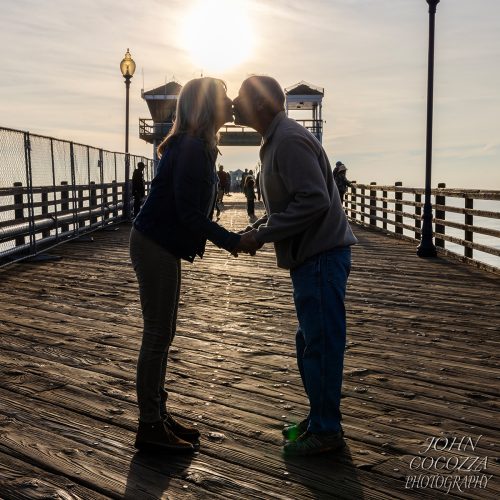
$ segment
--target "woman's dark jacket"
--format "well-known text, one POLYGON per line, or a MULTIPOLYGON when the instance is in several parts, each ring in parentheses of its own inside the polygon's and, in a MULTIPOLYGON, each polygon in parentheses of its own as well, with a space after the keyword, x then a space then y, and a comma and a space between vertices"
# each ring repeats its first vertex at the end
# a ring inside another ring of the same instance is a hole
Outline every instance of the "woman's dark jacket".
POLYGON ((173 139, 164 151, 158 166, 157 172, 151 184, 151 190, 134 223, 134 227, 175 256, 192 262, 196 256, 203 256, 207 239, 216 245, 230 251, 234 249, 239 242, 240 236, 228 231, 211 220, 215 204, 217 181, 215 166, 216 152, 209 152, 205 143, 200 139, 185 134, 173 139))

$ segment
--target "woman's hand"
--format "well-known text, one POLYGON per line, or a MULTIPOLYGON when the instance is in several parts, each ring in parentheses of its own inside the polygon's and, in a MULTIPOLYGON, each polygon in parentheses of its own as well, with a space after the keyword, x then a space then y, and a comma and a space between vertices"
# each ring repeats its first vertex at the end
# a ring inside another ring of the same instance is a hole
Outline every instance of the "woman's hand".
POLYGON ((252 256, 256 254, 256 251, 262 247, 262 244, 257 241, 255 237, 256 233, 257 233, 256 229, 252 229, 242 234, 239 243, 231 253, 236 257, 238 256, 238 252, 248 253, 252 256))

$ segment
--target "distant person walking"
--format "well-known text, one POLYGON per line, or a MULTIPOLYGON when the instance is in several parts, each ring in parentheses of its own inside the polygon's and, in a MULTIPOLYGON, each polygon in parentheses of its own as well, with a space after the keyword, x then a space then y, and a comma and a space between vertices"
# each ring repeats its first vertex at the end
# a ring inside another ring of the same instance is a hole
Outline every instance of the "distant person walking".
POLYGON ((145 164, 142 162, 138 162, 137 167, 133 172, 132 181, 132 194, 134 202, 133 207, 133 216, 136 217, 139 212, 141 207, 142 201, 145 195, 145 187, 144 174, 145 164))
POLYGON ((343 366, 346 337, 346 318, 344 300, 348 276, 351 268, 351 245, 356 243, 340 201, 339 193, 334 184, 332 169, 322 145, 308 130, 286 115, 284 107, 285 96, 277 81, 266 76, 252 76, 244 81, 233 104, 235 124, 251 126, 263 136, 263 142, 259 153, 262 161, 261 185, 266 214, 247 229, 243 236, 253 237, 255 251, 266 242, 274 242, 278 267, 290 270, 297 318, 296 347, 298 367, 311 409, 304 420, 282 430, 287 442, 284 446, 285 455, 308 455, 335 450, 344 445, 340 409, 343 366))
POLYGON ((217 204, 219 207, 223 204, 223 200, 225 192, 226 180, 226 174, 224 171, 224 166, 219 164, 219 168, 217 172, 218 180, 217 204))
POLYGON ((229 172, 225 171, 224 172, 224 182, 223 187, 225 195, 230 196, 231 180, 231 176, 229 172))
POLYGON ((231 100, 227 97, 225 84, 220 80, 209 78, 197 78, 184 85, 178 98, 175 121, 169 133, 157 150, 160 158, 157 174, 152 182, 151 191, 133 225, 130 240, 130 256, 138 280, 144 326, 137 368, 137 395, 139 410, 139 423, 135 444, 139 450, 157 450, 167 452, 192 452, 200 434, 196 428, 182 423, 172 416, 168 408, 165 382, 169 349, 175 336, 178 307, 181 287, 181 259, 191 262, 197 257, 203 256, 207 239, 230 252, 249 251, 248 238, 228 231, 211 220, 215 206, 217 181, 215 162, 217 155, 216 133, 223 124, 232 120, 231 100))
POLYGON ((240 185, 240 191, 243 192, 245 183, 245 180, 248 174, 248 169, 245 169, 245 170, 242 174, 240 185))
POLYGON ((347 187, 352 185, 350 181, 346 178, 346 174, 347 168, 341 161, 337 161, 335 167, 333 171, 333 176, 342 202, 347 189, 347 187))
POLYGON ((253 175, 248 175, 245 180, 245 184, 243 189, 245 196, 247 200, 247 213, 249 217, 250 222, 255 222, 256 218, 255 213, 255 197, 256 199, 255 190, 255 180, 253 175))
POLYGON ((256 186, 257 196, 258 201, 261 201, 261 197, 260 180, 260 168, 256 175, 255 186, 256 186))

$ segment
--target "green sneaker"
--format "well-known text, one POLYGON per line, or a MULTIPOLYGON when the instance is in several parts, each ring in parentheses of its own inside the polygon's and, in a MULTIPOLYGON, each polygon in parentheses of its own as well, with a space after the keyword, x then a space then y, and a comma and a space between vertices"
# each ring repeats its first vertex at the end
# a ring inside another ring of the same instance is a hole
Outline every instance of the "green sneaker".
POLYGON ((298 423, 286 426, 282 431, 284 438, 289 441, 294 441, 300 436, 307 431, 308 423, 309 425, 309 421, 307 418, 298 423))
POLYGON ((341 431, 335 433, 328 433, 314 434, 307 431, 294 441, 285 443, 283 450, 286 456, 304 456, 318 454, 337 450, 343 447, 345 444, 343 437, 343 432, 341 431))

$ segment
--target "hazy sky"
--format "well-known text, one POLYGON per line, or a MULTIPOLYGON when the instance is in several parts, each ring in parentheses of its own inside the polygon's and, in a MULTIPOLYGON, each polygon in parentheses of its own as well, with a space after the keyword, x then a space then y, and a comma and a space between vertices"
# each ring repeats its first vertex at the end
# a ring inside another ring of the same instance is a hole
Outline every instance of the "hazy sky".
MULTIPOLYGON (((276 0, 265 1, 221 0, 151 0, 128 2, 113 0, 0 0, 0 45, 3 51, 0 85, 0 126, 21 129, 118 151, 124 150, 124 116, 125 86, 118 66, 128 46, 138 67, 131 86, 130 151, 151 156, 153 148, 138 138, 138 118, 150 116, 146 104, 141 98, 141 88, 148 90, 174 78, 182 84, 202 73, 227 80, 230 97, 236 96, 241 81, 249 74, 260 73, 272 75, 285 87, 304 80, 326 89, 322 113, 326 122, 323 142, 333 164, 338 158, 348 165, 348 176, 361 182, 393 183, 401 179, 406 185, 424 185, 428 10, 425 0, 276 0)), ((435 112, 433 183, 446 182, 448 186, 500 189, 500 0, 443 0, 438 5, 436 23, 435 112)), ((258 148, 224 147, 221 162, 229 169, 253 167, 258 159, 258 148)))

